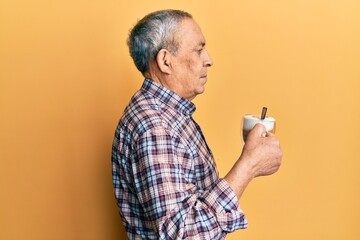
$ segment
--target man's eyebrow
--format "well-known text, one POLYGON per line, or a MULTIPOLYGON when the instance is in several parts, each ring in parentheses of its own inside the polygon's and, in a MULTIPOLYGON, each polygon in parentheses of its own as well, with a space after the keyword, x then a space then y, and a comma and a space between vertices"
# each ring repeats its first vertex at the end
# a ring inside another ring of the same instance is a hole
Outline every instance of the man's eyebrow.
POLYGON ((205 47, 206 43, 207 42, 201 42, 197 44, 197 47, 205 47))

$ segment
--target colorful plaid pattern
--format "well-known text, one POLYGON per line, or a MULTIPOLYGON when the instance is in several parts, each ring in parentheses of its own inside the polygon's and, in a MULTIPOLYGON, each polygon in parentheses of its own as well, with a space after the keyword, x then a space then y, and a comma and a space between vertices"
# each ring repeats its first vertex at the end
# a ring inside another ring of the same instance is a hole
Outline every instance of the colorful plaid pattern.
POLYGON ((195 105, 191 102, 182 98, 173 92, 157 84, 151 80, 145 79, 142 88, 135 94, 126 108, 116 130, 112 151, 113 184, 116 198, 122 220, 130 239, 225 239, 226 234, 240 228, 247 228, 247 222, 244 215, 239 206, 238 199, 225 180, 218 177, 218 172, 211 152, 206 143, 199 125, 193 120, 192 115, 195 110, 195 105))

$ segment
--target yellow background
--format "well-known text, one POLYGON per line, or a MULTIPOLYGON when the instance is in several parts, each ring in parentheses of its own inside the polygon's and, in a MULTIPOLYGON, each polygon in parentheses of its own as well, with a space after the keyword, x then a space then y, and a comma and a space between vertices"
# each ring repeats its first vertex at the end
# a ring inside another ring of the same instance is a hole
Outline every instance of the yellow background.
POLYGON ((244 113, 260 113, 262 105, 269 107, 268 114, 277 118, 277 131, 284 153, 283 164, 279 172, 271 177, 257 178, 249 186, 240 202, 249 220, 249 228, 229 235, 228 239, 242 239, 261 240, 266 239, 289 240, 319 239, 336 240, 341 239, 354 240, 360 237, 360 45, 360 2, 356 0, 281 0, 267 1, 251 0, 241 1, 141 0, 137 1, 101 0, 1 0, 0 7, 0 239, 9 240, 27 239, 42 240, 109 240, 126 238, 113 198, 110 160, 112 139, 117 122, 129 98, 141 86, 142 78, 133 65, 125 43, 129 28, 140 18, 150 11, 167 8, 177 8, 189 11, 202 27, 214 65, 209 71, 205 94, 197 97, 195 118, 201 125, 217 161, 221 176, 225 175, 241 152, 240 123, 244 113))

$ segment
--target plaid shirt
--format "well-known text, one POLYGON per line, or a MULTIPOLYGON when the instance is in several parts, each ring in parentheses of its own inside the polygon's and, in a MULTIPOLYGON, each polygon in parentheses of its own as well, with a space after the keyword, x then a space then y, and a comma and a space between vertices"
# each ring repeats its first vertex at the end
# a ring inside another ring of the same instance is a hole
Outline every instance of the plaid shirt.
POLYGON ((192 116, 196 105, 148 79, 145 79, 142 88, 135 94, 126 108, 116 130, 112 151, 113 184, 116 198, 122 220, 127 232, 129 239, 225 239, 226 234, 240 228, 247 228, 247 222, 243 213, 239 207, 238 199, 225 180, 218 177, 218 172, 211 152, 206 143, 199 125, 193 120, 192 116))

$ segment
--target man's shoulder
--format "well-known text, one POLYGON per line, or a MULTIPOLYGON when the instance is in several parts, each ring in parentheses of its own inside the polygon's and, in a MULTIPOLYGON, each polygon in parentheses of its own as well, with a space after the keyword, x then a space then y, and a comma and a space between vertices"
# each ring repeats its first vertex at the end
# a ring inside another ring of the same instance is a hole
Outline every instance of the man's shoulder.
POLYGON ((120 124, 124 127, 126 127, 129 131, 134 132, 134 131, 139 134, 150 129, 164 125, 164 119, 162 118, 162 114, 163 110, 161 104, 154 97, 139 90, 139 91, 134 94, 126 108, 120 121, 120 124))

